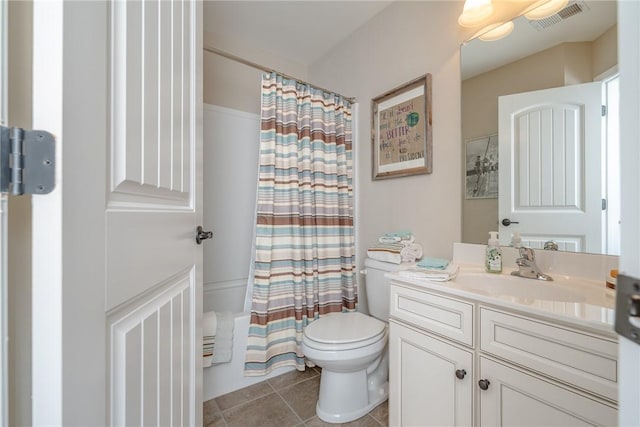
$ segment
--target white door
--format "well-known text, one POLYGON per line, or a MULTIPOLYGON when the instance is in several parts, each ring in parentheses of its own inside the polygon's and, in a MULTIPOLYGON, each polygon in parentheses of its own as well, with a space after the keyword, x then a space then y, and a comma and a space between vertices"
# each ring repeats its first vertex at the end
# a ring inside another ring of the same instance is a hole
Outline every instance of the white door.
MULTIPOLYGON (((618 2, 620 78, 620 113, 621 193, 622 197, 621 214, 621 242, 620 273, 635 278, 640 278, 640 169, 638 165, 640 161, 640 96, 640 51, 638 47, 640 36, 640 2, 630 1, 618 2)), ((624 337, 620 337, 619 346, 620 365, 619 412, 619 426, 636 426, 640 417, 640 346, 624 337)))
POLYGON ((189 1, 157 1, 35 2, 34 9, 34 128, 49 130, 58 137, 56 191, 33 201, 33 330, 33 424, 41 425, 201 425, 201 339, 202 247, 194 243, 195 229, 202 219, 201 197, 202 105, 202 47, 201 2, 189 1))
POLYGON ((601 83, 596 82, 504 96, 499 97, 499 155, 500 159, 499 182, 499 232, 501 243, 508 246, 512 232, 519 231, 524 245, 535 248, 542 248, 545 241, 554 240, 561 250, 601 253, 602 244, 601 139, 601 114, 602 96, 601 83), (505 218, 513 223, 509 226, 502 225, 505 218))

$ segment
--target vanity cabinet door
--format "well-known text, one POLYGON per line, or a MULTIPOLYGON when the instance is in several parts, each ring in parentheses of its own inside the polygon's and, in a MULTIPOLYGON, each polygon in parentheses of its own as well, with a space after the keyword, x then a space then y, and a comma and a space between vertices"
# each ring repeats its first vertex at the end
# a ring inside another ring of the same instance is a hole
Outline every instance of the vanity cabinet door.
POLYGON ((617 411, 615 407, 581 393, 572 390, 552 381, 541 378, 480 356, 480 379, 477 384, 480 398, 480 426, 503 426, 617 426, 617 411))
POLYGON ((399 323, 390 321, 390 371, 389 376, 390 388, 389 409, 390 413, 389 426, 471 426, 473 414, 472 408, 473 378, 473 353, 399 323))

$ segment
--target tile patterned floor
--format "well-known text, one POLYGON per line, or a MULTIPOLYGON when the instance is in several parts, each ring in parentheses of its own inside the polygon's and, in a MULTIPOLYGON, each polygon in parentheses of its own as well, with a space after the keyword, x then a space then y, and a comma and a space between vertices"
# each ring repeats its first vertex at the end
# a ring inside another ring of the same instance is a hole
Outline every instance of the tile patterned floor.
POLYGON ((354 427, 379 427, 388 425, 388 408, 387 401, 381 404, 368 414, 353 422, 342 424, 333 424, 325 423, 316 416, 315 411, 320 379, 319 370, 312 368, 303 372, 293 371, 240 390, 215 398, 204 403, 204 427, 251 427, 255 426, 268 427, 304 426, 313 427, 347 426, 354 427))

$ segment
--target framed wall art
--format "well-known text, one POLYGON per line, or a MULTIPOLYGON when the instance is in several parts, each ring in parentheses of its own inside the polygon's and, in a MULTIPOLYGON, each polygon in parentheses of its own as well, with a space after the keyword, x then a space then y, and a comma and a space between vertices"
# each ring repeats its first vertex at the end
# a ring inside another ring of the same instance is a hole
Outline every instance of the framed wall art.
POLYGON ((372 178, 375 180, 419 174, 427 174, 432 172, 432 145, 431 74, 427 74, 419 78, 377 97, 372 100, 372 157, 373 169, 372 178))
POLYGON ((465 157, 465 189, 466 199, 491 198, 498 198, 498 180, 499 176, 498 165, 498 133, 486 136, 465 141, 466 152, 465 157))

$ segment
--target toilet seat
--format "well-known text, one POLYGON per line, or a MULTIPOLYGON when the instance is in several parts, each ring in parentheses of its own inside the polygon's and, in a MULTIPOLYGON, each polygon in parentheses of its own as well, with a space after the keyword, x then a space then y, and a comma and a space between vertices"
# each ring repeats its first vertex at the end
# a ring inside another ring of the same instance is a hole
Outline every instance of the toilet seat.
POLYGON ((305 328, 304 335, 304 341, 307 346, 318 350, 333 351, 341 351, 354 349, 364 347, 372 344, 384 339, 386 331, 386 323, 374 318, 358 312, 349 312, 326 316, 311 323, 305 328))

